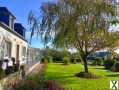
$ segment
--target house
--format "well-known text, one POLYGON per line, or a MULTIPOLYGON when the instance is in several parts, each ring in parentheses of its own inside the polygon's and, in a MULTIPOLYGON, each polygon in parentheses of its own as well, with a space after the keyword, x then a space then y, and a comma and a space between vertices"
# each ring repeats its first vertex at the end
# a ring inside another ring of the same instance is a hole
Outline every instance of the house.
POLYGON ((16 17, 5 7, 0 7, 0 60, 2 60, 6 58, 10 60, 11 58, 15 58, 15 63, 19 63, 20 65, 25 63, 25 59, 27 54, 27 50, 28 44, 26 39, 25 38, 25 31, 26 31, 24 27, 23 28, 22 24, 18 23, 15 23, 15 21, 16 17))

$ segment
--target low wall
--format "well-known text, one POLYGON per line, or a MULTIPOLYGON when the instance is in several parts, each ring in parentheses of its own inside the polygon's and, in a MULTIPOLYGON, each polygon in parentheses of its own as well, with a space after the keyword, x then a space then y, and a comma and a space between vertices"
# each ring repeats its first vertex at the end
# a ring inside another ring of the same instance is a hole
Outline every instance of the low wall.
MULTIPOLYGON (((13 90, 14 89, 10 89, 11 85, 13 85, 19 81, 20 79, 21 81, 20 74, 21 73, 17 72, 15 73, 10 75, 0 80, 0 90, 13 90), (9 87, 10 88, 8 88, 8 87, 9 87), (7 88, 7 89, 6 89, 6 88, 7 88)), ((35 64, 25 69, 27 70, 25 70, 26 76, 27 76, 32 73, 32 72, 40 63, 40 61, 35 64)))
POLYGON ((15 73, 10 75, 0 80, 0 90, 6 90, 6 88, 8 88, 10 86, 14 84, 12 83, 15 83, 19 78, 19 72, 17 72, 15 73))

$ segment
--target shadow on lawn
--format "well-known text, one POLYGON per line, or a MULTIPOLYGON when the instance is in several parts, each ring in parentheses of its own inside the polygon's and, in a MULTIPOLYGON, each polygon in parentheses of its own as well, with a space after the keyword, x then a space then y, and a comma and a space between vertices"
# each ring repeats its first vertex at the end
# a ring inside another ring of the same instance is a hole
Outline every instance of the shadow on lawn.
POLYGON ((58 77, 55 77, 55 79, 63 79, 75 77, 76 76, 62 76, 58 77))
POLYGON ((69 74, 67 73, 61 73, 49 72, 49 75, 48 73, 47 78, 59 79, 63 79, 75 77, 74 75, 70 75, 70 72, 69 74))
POLYGON ((119 74, 111 74, 109 75, 105 75, 108 77, 119 77, 119 74))
POLYGON ((95 67, 93 68, 89 68, 92 69, 96 69, 103 70, 107 70, 103 67, 99 68, 101 67, 95 67))
POLYGON ((67 73, 60 73, 56 72, 58 73, 54 72, 49 72, 46 78, 48 79, 46 80, 54 80, 59 81, 64 83, 68 83, 67 82, 71 84, 72 83, 76 80, 72 80, 72 78, 76 77, 75 74, 67 73))

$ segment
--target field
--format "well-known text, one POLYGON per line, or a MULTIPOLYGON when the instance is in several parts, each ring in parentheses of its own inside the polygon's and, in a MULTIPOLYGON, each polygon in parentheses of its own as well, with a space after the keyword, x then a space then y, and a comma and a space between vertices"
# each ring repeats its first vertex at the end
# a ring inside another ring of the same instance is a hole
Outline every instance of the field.
POLYGON ((79 64, 75 64, 63 65, 60 63, 51 63, 53 64, 48 64, 48 65, 45 75, 45 80, 54 80, 58 82, 58 83, 64 87, 69 90, 109 90, 110 88, 110 80, 118 80, 119 82, 119 73, 117 72, 113 72, 106 70, 105 70, 103 66, 89 66, 89 71, 96 74, 96 75, 100 75, 102 77, 99 79, 87 79, 76 77, 75 74, 82 71, 83 69, 83 65, 79 64))

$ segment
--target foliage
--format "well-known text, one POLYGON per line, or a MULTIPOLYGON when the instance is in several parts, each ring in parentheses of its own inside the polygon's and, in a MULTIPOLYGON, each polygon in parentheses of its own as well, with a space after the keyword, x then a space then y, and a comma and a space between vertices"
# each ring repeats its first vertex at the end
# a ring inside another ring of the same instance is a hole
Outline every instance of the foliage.
POLYGON ((63 60, 64 65, 68 65, 70 61, 70 58, 68 57, 64 57, 63 60))
POLYGON ((40 76, 39 74, 35 74, 35 75, 28 76, 26 80, 24 80, 18 88, 20 90, 38 90, 39 86, 40 87, 39 83, 40 85, 40 79, 41 81, 40 76))
POLYGON ((53 63, 53 57, 52 56, 48 56, 48 61, 49 63, 53 63))
POLYGON ((14 67, 14 72, 17 72, 19 69, 19 64, 14 64, 13 69, 14 67))
POLYGON ((40 86, 39 84, 41 83, 40 75, 38 74, 34 74, 36 75, 32 75, 28 76, 26 80, 23 80, 19 82, 15 85, 12 87, 16 90, 39 90, 40 86))
POLYGON ((111 69, 112 71, 119 72, 119 62, 115 62, 111 69))
POLYGON ((111 70, 111 68, 114 64, 116 62, 113 60, 106 60, 105 59, 104 64, 105 69, 107 69, 111 70))
POLYGON ((41 63, 48 63, 48 62, 47 58, 42 58, 41 61, 41 63))
POLYGON ((40 70, 37 71, 37 73, 30 74, 26 77, 27 78, 23 80, 18 83, 17 83, 12 87, 16 90, 46 90, 42 88, 44 88, 44 74, 46 70, 47 66, 47 64, 45 63, 40 70))
POLYGON ((4 77, 5 75, 5 74, 4 70, 0 68, 0 79, 4 77))
POLYGON ((8 75, 14 72, 14 70, 12 66, 8 66, 5 71, 5 74, 8 75))
POLYGON ((45 57, 47 60, 50 60, 49 63, 50 61, 57 62, 62 62, 63 61, 63 57, 66 56, 68 56, 69 58, 70 54, 69 52, 64 50, 61 50, 57 51, 59 50, 49 49, 44 49, 40 51, 40 57, 42 57, 42 61, 45 57), (51 60, 51 59, 52 59, 53 60, 51 60))
POLYGON ((61 65, 61 63, 57 64, 59 63, 51 63, 53 64, 48 64, 48 67, 45 74, 45 80, 54 80, 61 84, 62 86, 66 88, 66 90, 68 89, 75 90, 109 90, 109 81, 112 80, 118 80, 119 82, 119 72, 113 72, 105 70, 103 66, 89 66, 89 70, 90 72, 94 72, 94 74, 101 76, 101 78, 97 80, 97 79, 90 80, 90 79, 79 78, 74 76, 77 72, 82 71, 83 65, 79 63, 80 64, 70 64, 67 66, 61 65))
POLYGON ((48 56, 41 59, 42 64, 43 63, 47 62, 48 63, 53 63, 53 59, 52 56, 48 56))
POLYGON ((116 52, 112 51, 111 53, 113 58, 117 58, 118 56, 118 54, 116 52))
POLYGON ((99 65, 100 66, 104 64, 104 60, 101 58, 96 58, 96 59, 92 61, 92 65, 99 65))
POLYGON ((32 28, 33 26, 32 33, 31 37, 32 36, 36 33, 34 32, 38 32, 37 34, 41 35, 42 38, 45 44, 47 44, 50 42, 52 43, 54 47, 59 48, 76 48, 79 53, 80 51, 81 60, 83 60, 84 64, 84 68, 85 72, 88 72, 87 59, 86 59, 89 54, 98 50, 106 48, 114 48, 119 44, 118 39, 119 41, 119 33, 111 32, 108 31, 110 25, 109 21, 110 21, 112 17, 115 17, 116 10, 114 5, 110 2, 111 3, 104 1, 106 0, 59 0, 55 3, 51 2, 46 3, 41 6, 41 10, 42 14, 40 20, 32 14, 29 17, 29 22, 31 26, 32 28), (39 26, 39 28, 36 27, 39 26))
POLYGON ((74 63, 81 62, 79 53, 72 53, 71 56, 71 62, 74 63))

